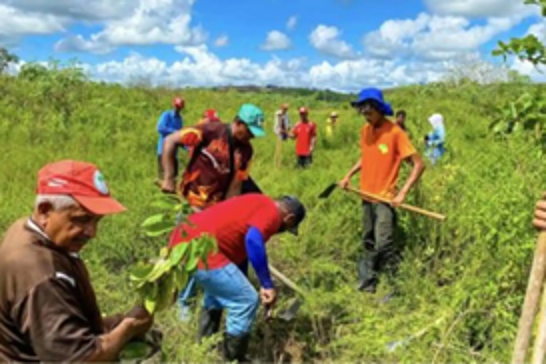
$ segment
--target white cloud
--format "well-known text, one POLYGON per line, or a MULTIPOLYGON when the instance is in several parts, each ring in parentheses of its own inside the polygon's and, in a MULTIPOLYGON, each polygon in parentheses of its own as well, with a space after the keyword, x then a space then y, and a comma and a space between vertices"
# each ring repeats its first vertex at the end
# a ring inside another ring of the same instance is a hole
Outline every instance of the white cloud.
POLYGON ((439 15, 446 15, 468 17, 511 17, 515 15, 519 15, 524 17, 537 12, 537 7, 523 4, 523 0, 448 0, 425 0, 425 3, 431 11, 439 15))
POLYGON ((37 35, 50 34, 56 32, 64 32, 66 26, 69 22, 69 18, 48 14, 41 14, 34 12, 29 13, 7 5, 0 3, 0 40, 2 44, 6 44, 15 42, 22 36, 30 34, 37 35))
POLYGON ((127 45, 135 46, 153 44, 190 45, 202 44, 208 36, 201 26, 191 28, 191 10, 195 0, 139 0, 138 5, 125 17, 105 22, 103 30, 90 36, 88 40, 79 35, 63 39, 56 44, 55 49, 59 51, 87 51, 97 53, 107 53, 120 46, 127 45))
POLYGON ((164 84, 176 86, 256 85, 264 86, 269 84, 292 87, 305 87, 355 92, 363 87, 370 86, 382 87, 438 80, 443 74, 443 66, 436 64, 420 64, 416 63, 402 64, 396 62, 373 59, 346 60, 335 63, 325 62, 307 67, 305 59, 292 59, 284 61, 276 57, 263 64, 257 63, 245 58, 233 58, 222 60, 210 51, 205 44, 200 46, 176 47, 177 51, 183 55, 182 59, 170 64, 156 58, 147 58, 137 54, 133 54, 122 61, 113 61, 91 66, 90 73, 96 78, 108 81, 125 83, 140 79, 147 80, 155 85, 164 84))
POLYGON ((336 26, 327 26, 322 24, 317 26, 309 36, 309 40, 312 46, 320 52, 340 59, 353 59, 357 58, 357 55, 351 46, 344 41, 340 40, 341 32, 336 26))
POLYGON ((413 57, 430 61, 449 59, 462 54, 468 54, 476 51, 481 46, 500 33, 509 29, 521 21, 521 17, 517 16, 502 18, 489 18, 484 25, 472 25, 469 19, 458 16, 440 16, 421 13, 415 19, 389 20, 383 23, 378 30, 367 34, 363 39, 363 43, 368 53, 376 57, 389 59, 400 57, 413 57))
POLYGON ((288 20, 286 26, 288 30, 292 30, 296 27, 297 23, 297 19, 298 20, 296 16, 291 16, 288 20))
POLYGON ((287 35, 277 30, 272 31, 268 32, 265 42, 262 44, 261 48, 268 51, 277 50, 285 50, 291 47, 291 42, 287 35))
POLYGON ((226 35, 222 35, 216 39, 214 43, 216 47, 223 47, 227 45, 229 40, 228 36, 226 35))

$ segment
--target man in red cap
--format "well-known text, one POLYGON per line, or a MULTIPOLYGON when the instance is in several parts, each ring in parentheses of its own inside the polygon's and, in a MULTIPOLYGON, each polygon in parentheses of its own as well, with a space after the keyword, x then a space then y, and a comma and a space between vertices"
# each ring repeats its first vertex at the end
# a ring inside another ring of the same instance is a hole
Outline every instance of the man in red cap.
POLYGON ((312 163, 312 154, 315 147, 317 131, 316 124, 308 119, 308 109, 304 107, 299 108, 300 120, 294 127, 291 133, 291 137, 296 139, 296 145, 297 165, 300 167, 305 168, 312 163))
MULTIPOLYGON (((180 112, 184 109, 185 103, 184 99, 180 97, 176 97, 173 101, 173 108, 162 113, 157 124, 157 131, 159 134, 157 149, 158 177, 156 184, 160 185, 164 177, 164 172, 162 164, 163 145, 165 138, 169 135, 182 129, 183 125, 183 119, 180 112)), ((178 159, 175 159, 175 176, 178 176, 178 159)))
POLYGON ((63 160, 45 166, 39 171, 35 205, 32 215, 18 220, 8 229, 0 246, 0 362, 82 362, 93 361, 108 362, 117 360, 119 354, 128 341, 147 332, 153 324, 153 317, 143 308, 137 305, 128 313, 102 318, 85 264, 78 255, 82 248, 97 234, 98 224, 103 216, 124 212, 126 208, 112 197, 103 175, 93 164, 69 160, 63 160))

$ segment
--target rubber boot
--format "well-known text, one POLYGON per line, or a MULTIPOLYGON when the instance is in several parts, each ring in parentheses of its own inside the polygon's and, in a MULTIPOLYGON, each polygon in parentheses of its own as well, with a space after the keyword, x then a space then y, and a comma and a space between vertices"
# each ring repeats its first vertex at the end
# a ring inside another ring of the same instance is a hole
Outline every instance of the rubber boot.
POLYGON ((239 363, 248 363, 251 361, 245 357, 248 349, 250 335, 248 334, 241 336, 235 336, 227 334, 226 333, 224 341, 224 360, 227 362, 237 361, 239 363))
POLYGON ((213 335, 219 331, 222 315, 222 310, 213 309, 209 310, 203 308, 200 313, 199 319, 198 336, 198 342, 201 343, 204 337, 208 337, 213 335))
POLYGON ((376 271, 375 273, 373 261, 370 257, 364 256, 360 261, 358 265, 358 271, 359 279, 358 290, 365 292, 371 293, 375 293, 378 281, 376 271))

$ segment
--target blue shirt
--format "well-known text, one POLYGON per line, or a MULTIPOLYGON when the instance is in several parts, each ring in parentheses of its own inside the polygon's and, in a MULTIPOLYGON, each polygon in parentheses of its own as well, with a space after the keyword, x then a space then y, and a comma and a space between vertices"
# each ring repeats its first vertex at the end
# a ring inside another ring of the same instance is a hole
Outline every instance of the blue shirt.
POLYGON ((426 154, 428 156, 435 161, 437 159, 441 157, 445 154, 445 147, 444 147, 446 135, 445 126, 441 126, 436 128, 428 134, 428 138, 426 154))
POLYGON ((164 139, 169 135, 174 132, 181 130, 183 125, 183 120, 181 116, 171 109, 163 112, 158 121, 157 130, 159 134, 159 138, 157 148, 157 154, 162 156, 163 145, 164 139))

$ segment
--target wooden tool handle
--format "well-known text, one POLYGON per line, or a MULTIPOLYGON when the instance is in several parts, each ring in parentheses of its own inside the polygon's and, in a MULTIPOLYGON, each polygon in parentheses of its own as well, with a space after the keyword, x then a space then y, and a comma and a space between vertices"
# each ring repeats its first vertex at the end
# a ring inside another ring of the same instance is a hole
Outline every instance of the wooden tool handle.
POLYGON ((280 272, 273 266, 269 263, 269 269, 274 276, 275 276, 280 280, 287 286, 296 292, 300 293, 303 296, 305 296, 305 292, 301 289, 292 281, 287 277, 280 272))
MULTIPOLYGON (((528 283, 525 299, 520 317, 517 335, 514 347, 512 362, 514 364, 524 364, 525 358, 529 345, 534 320, 538 306, 542 286, 546 269, 546 232, 542 231, 538 237, 533 262, 530 273, 528 283)), ((543 336, 539 333, 541 340, 543 336)), ((535 346, 535 350, 540 349, 535 346)), ((533 356, 537 357, 536 352, 533 356)))
MULTIPOLYGON (((398 207, 418 213, 432 218, 437 219, 442 221, 446 219, 446 216, 438 213, 433 212, 406 204, 402 204, 398 207)), ((380 201, 386 203, 391 203, 392 201, 384 197, 366 192, 361 191, 352 187, 348 186, 347 189, 352 192, 357 194, 363 197, 380 201)))

